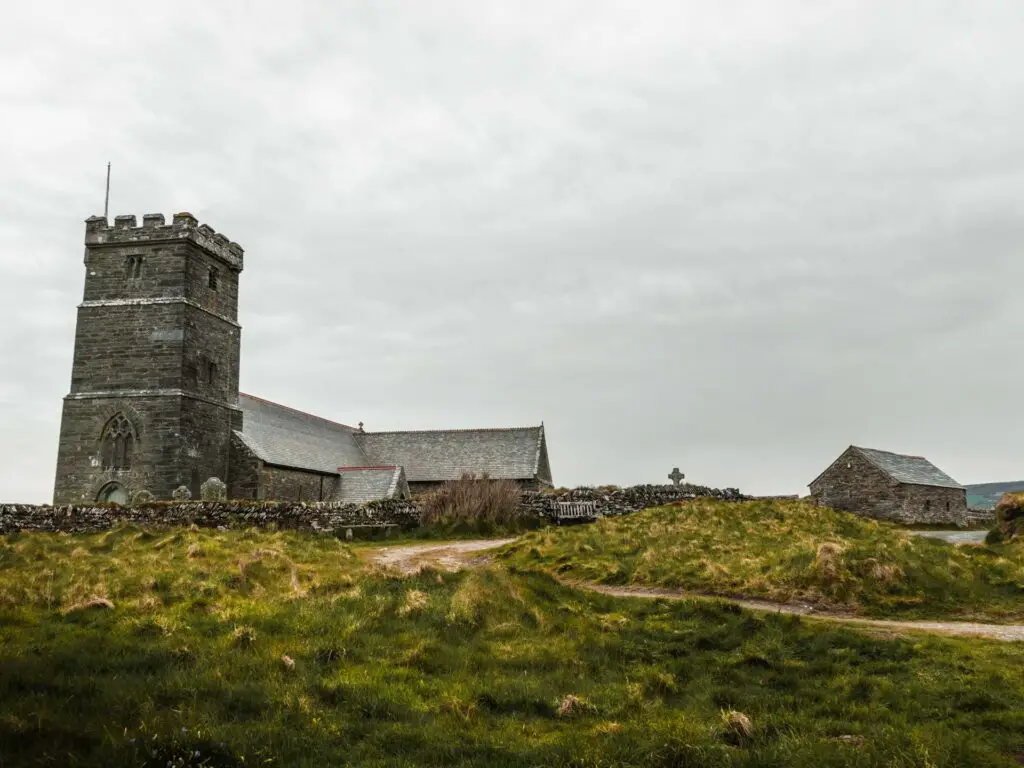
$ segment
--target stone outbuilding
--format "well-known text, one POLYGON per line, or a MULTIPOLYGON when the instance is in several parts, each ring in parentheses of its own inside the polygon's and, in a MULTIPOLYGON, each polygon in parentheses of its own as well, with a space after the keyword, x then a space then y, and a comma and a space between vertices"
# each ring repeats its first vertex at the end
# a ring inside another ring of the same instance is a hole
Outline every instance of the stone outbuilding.
POLYGON ((967 512, 966 489, 925 458, 854 446, 850 446, 823 472, 809 484, 812 499, 819 505, 852 512, 858 515, 908 524, 918 523, 965 524, 967 512))

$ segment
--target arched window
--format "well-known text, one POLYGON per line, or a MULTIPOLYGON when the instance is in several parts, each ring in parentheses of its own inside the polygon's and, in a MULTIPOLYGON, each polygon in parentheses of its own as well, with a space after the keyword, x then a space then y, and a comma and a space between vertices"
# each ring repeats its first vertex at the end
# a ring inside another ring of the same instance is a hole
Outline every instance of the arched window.
POLYGON ((104 470, 125 470, 130 468, 132 455, 134 447, 134 433, 131 424, 123 414, 119 413, 110 419, 104 428, 101 438, 101 456, 104 470))

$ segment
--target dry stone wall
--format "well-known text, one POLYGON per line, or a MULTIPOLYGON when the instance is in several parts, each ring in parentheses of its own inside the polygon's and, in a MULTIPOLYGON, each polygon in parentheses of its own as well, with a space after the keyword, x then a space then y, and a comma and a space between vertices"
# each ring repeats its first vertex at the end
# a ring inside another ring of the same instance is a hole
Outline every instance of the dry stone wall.
MULTIPOLYGON (((38 505, 0 504, 0 535, 22 531, 65 532, 89 532, 105 530, 119 523, 153 527, 162 527, 194 524, 201 527, 271 527, 345 534, 350 529, 414 528, 418 525, 420 508, 417 500, 387 499, 359 505, 324 502, 301 503, 246 501, 201 501, 155 502, 126 507, 114 505, 38 505)), ((522 504, 542 521, 551 520, 556 510, 558 501, 594 501, 600 516, 617 516, 680 500, 703 497, 734 501, 748 499, 734 489, 719 490, 693 486, 657 486, 645 485, 628 488, 585 488, 523 493, 522 504)))
POLYGON ((599 516, 618 516, 678 501, 697 498, 709 498, 727 501, 740 501, 750 499, 735 488, 717 489, 694 485, 685 484, 679 485, 639 485, 625 488, 613 487, 584 487, 573 489, 555 489, 532 494, 524 494, 524 503, 544 517, 554 514, 558 502, 595 502, 599 516))
POLYGON ((383 500, 362 505, 319 503, 302 504, 288 503, 215 501, 211 502, 153 503, 134 507, 104 506, 73 506, 0 505, 0 534, 25 531, 66 532, 89 532, 105 530, 119 523, 126 523, 150 527, 163 527, 195 524, 200 527, 275 527, 288 529, 344 533, 349 528, 416 527, 419 519, 419 507, 407 501, 383 500))

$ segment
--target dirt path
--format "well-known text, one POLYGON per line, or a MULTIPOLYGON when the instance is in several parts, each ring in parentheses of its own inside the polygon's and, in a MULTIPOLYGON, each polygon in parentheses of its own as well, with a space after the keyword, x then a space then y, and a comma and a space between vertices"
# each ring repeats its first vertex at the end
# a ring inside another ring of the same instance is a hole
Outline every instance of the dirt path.
MULTIPOLYGON (((563 581, 568 586, 613 596, 653 599, 661 598, 678 600, 691 599, 720 599, 754 611, 783 613, 883 630, 912 630, 947 635, 980 637, 1004 641, 1024 641, 1024 625, 1006 625, 966 622, 908 621, 869 619, 821 610, 809 604, 794 603, 784 604, 761 600, 708 596, 677 590, 643 587, 615 587, 582 582, 563 581)), ((453 572, 468 567, 483 565, 490 561, 490 557, 479 554, 514 542, 514 538, 486 540, 472 540, 431 544, 386 547, 372 551, 372 560, 384 566, 397 568, 404 574, 414 574, 427 566, 438 568, 453 572)))
POLYGON ((808 604, 785 604, 759 600, 707 596, 675 590, 640 587, 616 587, 580 582, 565 582, 568 586, 618 597, 660 598, 680 600, 687 599, 719 599, 751 610, 798 615, 816 619, 890 630, 913 630, 948 635, 980 637, 1005 641, 1024 641, 1024 625, 1006 625, 983 623, 931 621, 916 620, 910 621, 871 619, 819 610, 808 604))
POLYGON ((372 557, 373 561, 385 566, 398 568, 403 574, 416 574, 425 566, 437 567, 453 572, 462 568, 484 564, 491 558, 485 556, 473 557, 481 552, 501 547, 515 540, 511 538, 502 539, 447 542, 438 544, 406 545, 382 548, 373 552, 372 557))

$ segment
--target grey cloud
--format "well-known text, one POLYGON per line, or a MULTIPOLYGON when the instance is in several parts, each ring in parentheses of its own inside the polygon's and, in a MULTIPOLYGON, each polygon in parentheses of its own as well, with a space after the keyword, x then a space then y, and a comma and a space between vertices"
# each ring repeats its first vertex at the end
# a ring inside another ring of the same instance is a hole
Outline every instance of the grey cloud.
POLYGON ((241 303, 244 390, 338 419, 382 428, 547 423, 556 482, 657 482, 676 463, 696 481, 763 492, 797 492, 850 442, 926 454, 961 482, 1018 478, 1013 421, 1022 372, 1012 353, 1012 329, 1020 326, 1020 191, 1024 176, 1021 38, 1024 10, 1006 2, 882 2, 590 3, 561 0, 531 8, 463 2, 291 3, 286 13, 267 3, 179 3, 142 12, 130 4, 39 3, 8 11, 0 42, 0 296, 6 319, 0 331, 0 497, 39 500, 50 495, 61 398, 68 386, 75 312, 82 290, 82 219, 100 209, 105 161, 114 161, 113 213, 189 210, 247 248, 241 303))

